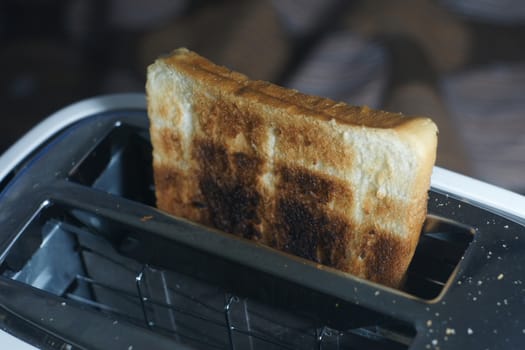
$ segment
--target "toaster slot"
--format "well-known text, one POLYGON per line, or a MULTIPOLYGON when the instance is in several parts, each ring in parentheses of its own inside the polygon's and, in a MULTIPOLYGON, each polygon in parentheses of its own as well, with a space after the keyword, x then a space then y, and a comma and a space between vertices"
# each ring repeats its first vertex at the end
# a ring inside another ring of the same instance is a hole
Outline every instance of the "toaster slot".
POLYGON ((152 163, 152 148, 147 130, 117 122, 107 134, 83 159, 79 164, 70 171, 69 180, 84 185, 149 205, 155 205, 152 163))
MULTIPOLYGON (((82 212, 82 220, 77 219, 79 209, 51 203, 42 210, 25 229, 1 266, 2 275, 45 291, 63 299, 69 307, 88 308, 116 318, 117 322, 129 322, 155 333, 172 338, 174 342, 205 349, 390 349, 408 349, 416 334, 414 327, 403 321, 279 278, 156 236, 151 232, 139 232, 125 223, 113 220, 108 226, 116 233, 101 232, 83 223, 88 213, 82 212), (16 247, 27 253, 18 257, 16 247), (26 243, 31 248, 21 249, 26 243), (55 279, 49 276, 61 276, 55 279)), ((111 220, 90 213, 97 221, 111 220)))
POLYGON ((413 258, 408 270, 408 275, 403 289, 409 293, 425 299, 432 299, 437 297, 443 290, 445 285, 452 276, 462 258, 473 239, 475 230, 470 227, 440 216, 433 214, 428 215, 413 258))

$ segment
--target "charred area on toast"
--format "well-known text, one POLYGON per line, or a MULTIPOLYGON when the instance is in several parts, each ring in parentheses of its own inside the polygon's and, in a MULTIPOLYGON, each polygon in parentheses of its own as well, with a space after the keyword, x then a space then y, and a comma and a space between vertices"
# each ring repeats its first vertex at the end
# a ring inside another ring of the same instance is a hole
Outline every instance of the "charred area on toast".
POLYGON ((349 269, 344 263, 346 259, 346 242, 348 238, 346 235, 347 226, 342 220, 331 217, 320 210, 296 200, 283 196, 278 199, 277 205, 276 226, 276 232, 282 239, 285 243, 282 249, 295 255, 329 266, 344 270, 349 269))
POLYGON ((272 221, 267 224, 273 230, 269 244, 273 247, 316 262, 343 270, 348 270, 348 242, 351 238, 351 233, 347 222, 327 208, 328 203, 333 200, 339 186, 328 178, 303 168, 282 165, 276 167, 276 191, 274 215, 262 215, 262 196, 257 190, 258 177, 261 173, 263 162, 258 157, 239 152, 228 152, 225 146, 206 139, 195 139, 194 144, 194 152, 193 157, 197 162, 200 169, 198 183, 202 198, 198 207, 205 207, 209 223, 218 229, 252 239, 259 239, 263 236, 260 231, 261 221, 271 216, 272 221))
POLYGON ((202 201, 208 212, 208 222, 218 229, 252 239, 260 238, 261 233, 258 227, 260 220, 258 213, 259 205, 261 201, 261 195, 257 192, 255 183, 262 164, 261 160, 243 153, 237 152, 230 155, 224 146, 216 144, 207 140, 196 140, 194 146, 194 158, 198 163, 202 171, 198 180, 200 190, 203 195, 202 201))
POLYGON ((364 278, 389 285, 395 285, 400 278, 399 274, 404 272, 404 267, 400 266, 399 257, 409 255, 409 250, 406 243, 399 238, 387 232, 378 231, 374 229, 369 229, 359 248, 359 258, 365 262, 367 267, 364 278))
POLYGON ((291 253, 325 265, 348 271, 347 260, 347 245, 351 234, 348 223, 341 218, 327 210, 326 204, 333 199, 337 186, 328 179, 305 169, 280 166, 277 170, 278 177, 277 194, 275 232, 280 238, 282 249, 291 253))
POLYGON ((285 192, 291 195, 292 197, 300 199, 307 202, 314 201, 320 204, 325 204, 331 199, 332 199, 335 186, 333 182, 325 177, 303 168, 296 167, 294 168, 282 165, 278 166, 277 173, 280 179, 278 188, 280 192, 285 192))

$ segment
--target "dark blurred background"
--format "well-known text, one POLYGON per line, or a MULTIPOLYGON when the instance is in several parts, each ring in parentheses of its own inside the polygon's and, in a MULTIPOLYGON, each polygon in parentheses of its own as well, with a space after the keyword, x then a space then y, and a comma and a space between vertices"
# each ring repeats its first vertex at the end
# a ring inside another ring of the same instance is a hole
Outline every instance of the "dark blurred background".
POLYGON ((40 120, 68 104, 91 96, 117 92, 144 91, 146 67, 158 56, 178 47, 185 46, 221 64, 244 73, 252 78, 267 80, 306 92, 361 105, 433 117, 440 129, 438 165, 523 193, 525 188, 525 2, 518 0, 364 0, 248 0, 244 1, 136 0, 1 0, 0 5, 0 126, 0 153, 40 120))

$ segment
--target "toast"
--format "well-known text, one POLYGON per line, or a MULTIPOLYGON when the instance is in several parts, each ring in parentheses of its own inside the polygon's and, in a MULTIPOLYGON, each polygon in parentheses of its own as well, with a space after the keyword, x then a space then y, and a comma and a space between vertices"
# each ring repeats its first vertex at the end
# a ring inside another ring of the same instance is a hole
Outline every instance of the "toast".
POLYGON ((266 82, 249 80, 246 76, 219 66, 187 49, 179 49, 149 65, 146 86, 157 205, 163 211, 230 233, 235 234, 378 283, 396 287, 401 283, 415 250, 426 214, 430 178, 436 156, 437 127, 430 119, 403 115, 349 105, 324 98, 307 95, 266 82))

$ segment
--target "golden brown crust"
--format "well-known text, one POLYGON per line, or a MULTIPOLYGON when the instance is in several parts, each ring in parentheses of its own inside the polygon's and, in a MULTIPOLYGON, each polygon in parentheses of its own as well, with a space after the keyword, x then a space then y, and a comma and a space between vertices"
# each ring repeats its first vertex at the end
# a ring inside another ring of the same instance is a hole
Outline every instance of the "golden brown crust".
POLYGON ((149 115, 151 122, 151 137, 154 149, 154 164, 157 206, 165 211, 248 238, 317 262, 387 285, 398 286, 412 258, 426 212, 427 193, 436 147, 436 126, 426 118, 407 118, 400 115, 351 106, 281 88, 265 82, 249 81, 245 76, 215 65, 194 53, 181 49, 150 66, 147 86, 149 115))
POLYGON ((308 114, 313 113, 319 118, 327 120, 336 119, 342 122, 376 128, 394 128, 401 127, 416 118, 409 118, 399 113, 394 113, 371 109, 367 107, 358 107, 316 96, 307 95, 294 90, 288 89, 263 81, 253 81, 241 74, 216 65, 195 53, 186 49, 178 49, 173 51, 171 55, 165 59, 166 64, 176 66, 181 71, 200 80, 205 84, 220 85, 222 91, 236 94, 265 104, 269 107, 288 108, 291 113, 304 112, 308 114))

